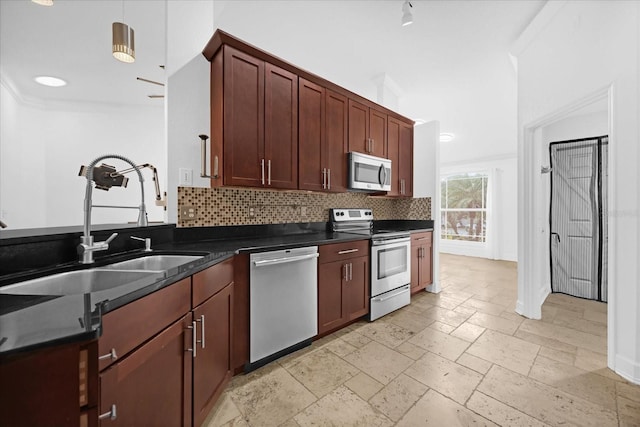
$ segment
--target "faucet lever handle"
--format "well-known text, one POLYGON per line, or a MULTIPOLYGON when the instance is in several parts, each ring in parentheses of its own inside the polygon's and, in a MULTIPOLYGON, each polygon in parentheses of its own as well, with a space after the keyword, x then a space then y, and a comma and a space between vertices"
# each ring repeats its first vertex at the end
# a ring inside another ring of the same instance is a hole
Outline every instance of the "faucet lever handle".
POLYGON ((118 235, 118 233, 113 233, 109 238, 108 237, 104 243, 108 244, 115 239, 118 235))
POLYGON ((130 235, 131 239, 145 242, 145 247, 144 251, 147 252, 151 251, 151 238, 143 238, 135 236, 131 236, 130 235))

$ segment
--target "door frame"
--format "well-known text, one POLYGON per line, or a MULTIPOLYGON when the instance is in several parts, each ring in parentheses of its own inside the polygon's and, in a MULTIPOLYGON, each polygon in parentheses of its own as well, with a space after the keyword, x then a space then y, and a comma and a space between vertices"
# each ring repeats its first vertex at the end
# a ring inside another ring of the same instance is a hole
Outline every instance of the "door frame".
MULTIPOLYGON (((550 293, 550 282, 545 281, 544 272, 551 267, 544 255, 549 236, 545 232, 545 222, 548 222, 548 207, 544 202, 544 187, 541 176, 543 142, 541 135, 542 128, 564 118, 568 115, 598 101, 606 100, 607 104, 609 145, 608 170, 614 170, 617 153, 616 135, 612 125, 615 85, 610 84, 595 91, 582 98, 551 113, 525 124, 519 129, 518 148, 518 295, 515 312, 532 319, 540 319, 542 304, 550 293)), ((616 256, 617 221, 614 215, 608 215, 608 251, 606 255, 609 263, 608 276, 608 293, 607 298, 609 307, 616 307, 616 271, 613 267, 616 256)), ((608 310, 607 326, 608 330, 607 339, 608 365, 612 370, 615 359, 615 332, 616 328, 614 310, 608 310)), ((610 174, 608 180, 608 207, 614 206, 612 199, 616 185, 615 175, 610 174)))

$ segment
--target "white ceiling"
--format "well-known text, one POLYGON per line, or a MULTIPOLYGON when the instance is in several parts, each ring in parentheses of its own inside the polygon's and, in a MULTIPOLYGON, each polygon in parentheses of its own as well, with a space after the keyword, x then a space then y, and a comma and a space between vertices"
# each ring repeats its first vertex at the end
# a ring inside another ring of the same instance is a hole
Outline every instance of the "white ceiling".
MULTIPOLYGON (((516 75, 508 56, 509 47, 544 4, 545 0, 445 0, 413 0, 414 25, 400 27, 403 0, 375 1, 245 1, 214 1, 215 26, 301 67, 376 101, 376 77, 385 72, 402 90, 397 110, 409 117, 441 121, 441 131, 456 133, 456 141, 442 148, 442 159, 474 158, 516 152, 516 75)), ((125 22, 136 30, 136 63, 120 63, 111 56, 111 22, 122 19, 122 2, 117 0, 56 0, 53 7, 38 6, 27 0, 2 0, 0 4, 0 68, 3 80, 7 81, 25 98, 104 102, 117 104, 162 105, 162 99, 149 99, 147 95, 164 93, 162 87, 136 81, 137 76, 164 82, 165 74, 158 66, 165 63, 166 43, 166 0, 125 0, 125 22), (42 73, 66 79, 70 84, 62 88, 47 88, 36 84, 31 78, 42 73)))
POLYGON ((165 83, 165 72, 158 66, 165 64, 166 43, 165 0, 128 1, 108 0, 54 0, 54 5, 50 7, 40 6, 28 0, 2 0, 0 4, 0 68, 3 80, 9 84, 26 100, 67 101, 86 101, 119 104, 150 105, 163 105, 162 99, 150 99, 147 95, 164 94, 164 87, 137 81, 136 76, 165 83), (115 21, 122 21, 124 3, 124 22, 132 27, 135 33, 136 61, 130 65, 113 59, 111 52, 111 24, 115 21), (65 79, 69 85, 59 88, 50 88, 34 83, 33 78, 39 75, 49 75, 65 79))

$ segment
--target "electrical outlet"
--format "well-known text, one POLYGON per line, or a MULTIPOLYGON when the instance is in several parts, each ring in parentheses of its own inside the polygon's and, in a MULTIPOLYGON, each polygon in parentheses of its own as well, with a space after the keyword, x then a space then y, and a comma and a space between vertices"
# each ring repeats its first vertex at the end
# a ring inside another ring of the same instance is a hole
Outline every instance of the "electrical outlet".
POLYGON ((300 211, 301 216, 306 216, 307 214, 307 207, 305 206, 301 206, 300 211))
POLYGON ((195 206, 183 206, 180 210, 180 219, 184 221, 193 221, 197 219, 197 210, 195 206))
POLYGON ((250 207, 249 210, 249 216, 251 217, 255 216, 255 209, 252 207, 250 207))
POLYGON ((179 185, 182 186, 192 186, 193 184, 193 170, 188 168, 179 168, 179 185))

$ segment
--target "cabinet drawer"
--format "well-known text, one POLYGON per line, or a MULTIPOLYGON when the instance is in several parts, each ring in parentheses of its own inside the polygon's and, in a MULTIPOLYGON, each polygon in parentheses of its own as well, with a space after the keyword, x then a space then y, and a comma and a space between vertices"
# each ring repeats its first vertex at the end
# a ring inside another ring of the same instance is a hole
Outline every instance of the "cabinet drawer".
POLYGON ((102 319, 103 334, 98 341, 98 355, 105 358, 99 360, 99 369, 103 370, 141 344, 186 314, 191 308, 191 279, 187 278, 106 314, 102 319))
POLYGON ((323 245, 319 247, 319 263, 325 263, 357 257, 368 256, 369 254, 369 240, 362 240, 360 241, 354 241, 342 243, 323 245))
POLYGON ((234 272, 233 259, 229 259, 219 264, 213 266, 194 275, 193 278, 192 307, 196 307, 207 299, 221 290, 233 280, 234 272))
POLYGON ((412 243, 418 244, 431 245, 432 241, 432 234, 431 230, 426 232, 414 233, 411 234, 411 239, 412 243))

